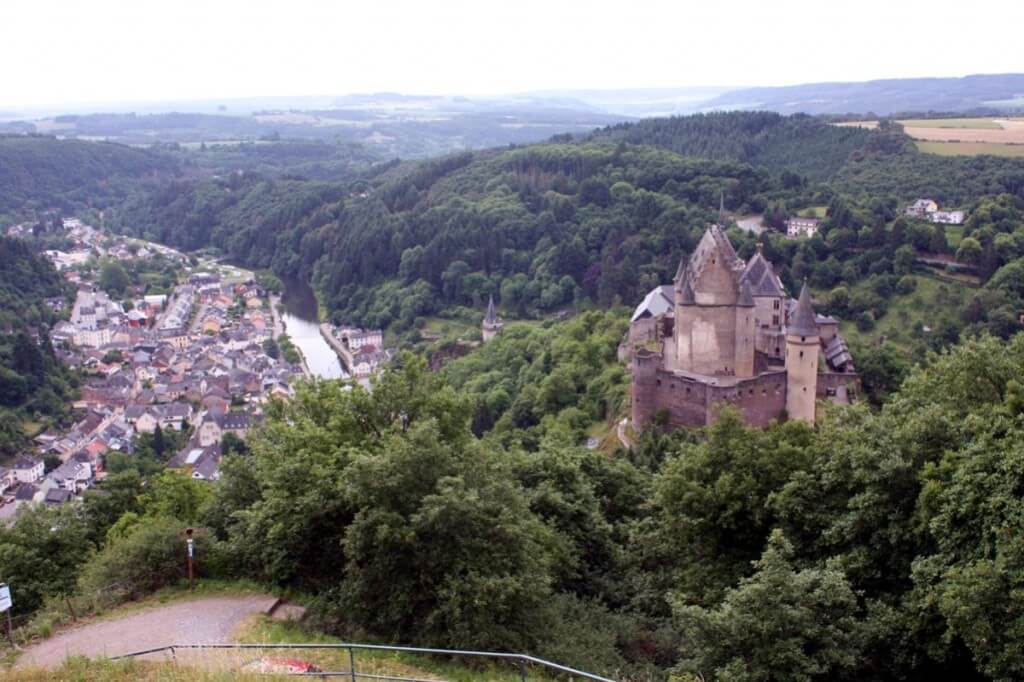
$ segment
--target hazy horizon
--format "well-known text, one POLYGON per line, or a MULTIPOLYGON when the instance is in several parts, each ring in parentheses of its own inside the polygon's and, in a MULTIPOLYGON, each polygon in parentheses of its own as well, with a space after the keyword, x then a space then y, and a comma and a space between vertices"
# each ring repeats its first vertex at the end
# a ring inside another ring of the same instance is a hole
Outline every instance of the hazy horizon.
POLYGON ((271 98, 333 97, 358 93, 489 97, 545 92, 779 86, 810 83, 1024 72, 1024 57, 1006 55, 1024 15, 1024 5, 1001 8, 998 23, 988 16, 930 2, 887 3, 865 0, 857 10, 804 0, 768 6, 746 0, 715 8, 652 0, 625 7, 606 1, 585 4, 526 1, 514 5, 460 0, 438 4, 393 0, 366 6, 337 5, 301 0, 286 5, 228 0, 206 4, 183 2, 171 7, 151 1, 104 0, 68 6, 48 0, 9 6, 0 36, 9 54, 18 56, 18 67, 4 73, 0 110, 17 112, 68 107, 271 98))

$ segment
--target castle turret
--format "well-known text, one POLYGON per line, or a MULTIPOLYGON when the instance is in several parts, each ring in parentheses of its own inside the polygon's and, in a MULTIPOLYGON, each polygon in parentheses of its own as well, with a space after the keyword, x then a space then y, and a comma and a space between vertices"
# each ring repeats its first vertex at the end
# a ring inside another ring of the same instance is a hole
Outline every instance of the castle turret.
POLYGON ((740 293, 737 301, 736 316, 735 373, 737 377, 753 377, 755 373, 755 336, 756 332, 755 319, 755 302, 749 281, 744 279, 741 284, 740 293))
POLYGON ((786 327, 786 362, 787 382, 786 407, 790 419, 798 419, 813 423, 815 418, 818 360, 820 343, 816 318, 807 284, 804 282, 795 310, 786 327))
POLYGON ((498 317, 496 313, 493 299, 493 295, 490 295, 487 311, 481 327, 483 342, 488 342, 501 332, 503 325, 502 321, 498 317))

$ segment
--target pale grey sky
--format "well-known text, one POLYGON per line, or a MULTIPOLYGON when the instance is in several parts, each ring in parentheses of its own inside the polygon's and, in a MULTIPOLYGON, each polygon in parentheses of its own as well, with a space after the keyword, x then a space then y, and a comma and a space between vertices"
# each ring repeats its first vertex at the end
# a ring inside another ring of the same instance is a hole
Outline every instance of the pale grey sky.
POLYGON ((841 3, 830 0, 593 0, 581 2, 550 0, 364 0, 357 2, 330 0, 88 0, 6 0, 0 13, 0 110, 71 103, 226 98, 263 95, 317 95, 383 91, 478 95, 554 89, 781 85, 809 82, 1024 71, 1024 0, 994 0, 976 5, 958 0, 861 0, 841 3))

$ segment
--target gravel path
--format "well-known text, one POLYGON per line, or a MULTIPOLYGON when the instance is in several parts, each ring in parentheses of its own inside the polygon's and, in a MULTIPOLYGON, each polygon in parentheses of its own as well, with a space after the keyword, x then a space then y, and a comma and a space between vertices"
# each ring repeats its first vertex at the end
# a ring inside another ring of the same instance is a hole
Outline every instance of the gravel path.
POLYGON ((84 655, 89 657, 110 656, 173 644, 221 643, 232 641, 232 633, 242 621, 255 614, 265 612, 275 601, 274 597, 264 596, 210 597, 157 606, 116 619, 93 622, 64 631, 48 639, 27 648, 19 659, 17 667, 57 667, 70 655, 84 655))

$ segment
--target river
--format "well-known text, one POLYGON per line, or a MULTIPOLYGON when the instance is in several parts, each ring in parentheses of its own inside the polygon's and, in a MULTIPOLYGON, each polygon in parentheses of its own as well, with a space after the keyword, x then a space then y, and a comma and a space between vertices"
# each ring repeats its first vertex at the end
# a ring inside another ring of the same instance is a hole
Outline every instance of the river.
POLYGON ((310 372, 317 377, 328 379, 344 378, 348 376, 338 356, 323 338, 319 329, 317 300, 311 288, 303 282, 296 280, 287 280, 285 284, 285 290, 281 300, 284 308, 281 316, 288 336, 303 354, 310 372))

